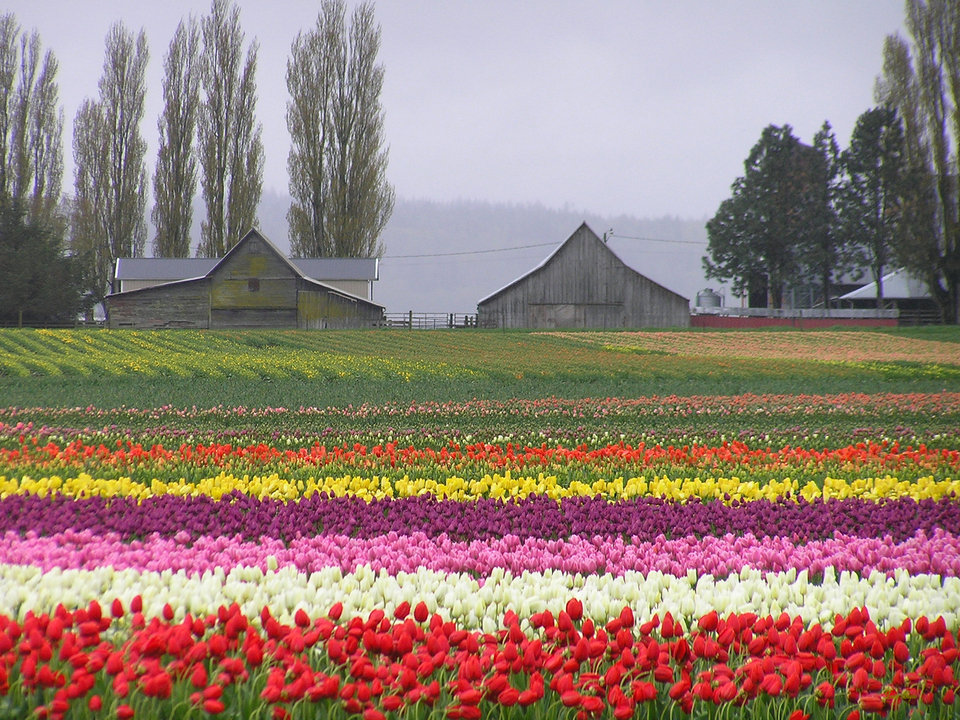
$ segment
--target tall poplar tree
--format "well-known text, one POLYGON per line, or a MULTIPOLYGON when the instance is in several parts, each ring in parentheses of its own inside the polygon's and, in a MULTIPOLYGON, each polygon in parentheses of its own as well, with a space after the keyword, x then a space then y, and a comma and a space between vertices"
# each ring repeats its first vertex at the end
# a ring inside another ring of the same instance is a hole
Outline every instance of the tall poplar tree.
POLYGON ((42 222, 63 225, 59 210, 63 168, 62 147, 63 113, 59 103, 59 87, 56 80, 59 64, 52 51, 43 52, 38 32, 23 33, 14 15, 7 13, 0 17, 0 194, 17 201, 32 218, 42 222))
POLYGON ((148 59, 147 41, 142 29, 136 38, 120 22, 112 26, 107 36, 104 66, 99 83, 99 101, 84 101, 74 122, 75 200, 72 245, 76 251, 95 257, 92 293, 101 301, 112 285, 115 261, 119 257, 142 256, 147 234, 145 216, 146 190, 145 143, 139 128, 144 112, 146 66, 148 59))
POLYGON ((380 44, 380 27, 375 23, 373 6, 366 2, 354 8, 348 29, 344 0, 324 0, 314 29, 296 36, 287 65, 287 85, 291 97, 287 107, 287 123, 292 142, 288 162, 292 201, 288 216, 293 254, 308 256, 372 257, 382 253, 380 235, 394 208, 394 191, 385 177, 389 154, 384 147, 382 110, 380 102, 384 72, 377 60, 380 44))
POLYGON ((159 146, 153 184, 154 190, 154 205, 151 216, 155 226, 154 255, 160 257, 187 257, 190 253, 193 201, 197 183, 197 163, 194 151, 194 140, 199 109, 199 67, 200 31, 198 22, 191 17, 178 25, 165 58, 163 87, 164 109, 158 121, 159 146))
POLYGON ((201 20, 203 46, 200 62, 200 77, 204 95, 198 118, 198 134, 201 165, 201 187, 206 209, 206 218, 201 224, 200 256, 219 257, 232 247, 246 231, 257 224, 257 210, 262 190, 263 154, 262 127, 256 120, 256 74, 258 42, 251 42, 243 59, 244 34, 240 26, 239 9, 227 0, 213 0, 210 13, 201 20))
POLYGON ((896 108, 903 123, 906 178, 900 231, 895 245, 898 261, 924 280, 940 308, 943 320, 948 323, 960 323, 960 190, 958 186, 960 143, 960 8, 955 0, 906 0, 906 26, 910 37, 909 42, 898 35, 888 36, 884 48, 883 75, 877 86, 877 101, 896 108))

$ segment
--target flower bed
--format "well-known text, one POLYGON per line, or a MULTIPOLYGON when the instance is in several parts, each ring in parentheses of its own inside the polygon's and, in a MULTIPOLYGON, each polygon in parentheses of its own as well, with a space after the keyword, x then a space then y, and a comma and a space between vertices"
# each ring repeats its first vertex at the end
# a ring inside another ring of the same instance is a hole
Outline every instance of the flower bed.
POLYGON ((922 395, 758 396, 586 401, 513 401, 315 409, 3 410, 0 418, 0 718, 262 717, 541 718, 640 717, 753 718, 955 717, 960 617, 960 454, 953 437, 919 430, 905 438, 896 413, 957 413, 958 393, 922 395), (711 413, 731 423, 722 438, 676 424, 711 413), (503 426, 521 416, 551 432, 503 426), (831 424, 838 413, 866 431, 831 424), (754 422, 783 429, 780 433, 751 429, 754 422), (641 426, 668 417, 655 433, 641 426), (803 415, 811 427, 789 429, 803 415))

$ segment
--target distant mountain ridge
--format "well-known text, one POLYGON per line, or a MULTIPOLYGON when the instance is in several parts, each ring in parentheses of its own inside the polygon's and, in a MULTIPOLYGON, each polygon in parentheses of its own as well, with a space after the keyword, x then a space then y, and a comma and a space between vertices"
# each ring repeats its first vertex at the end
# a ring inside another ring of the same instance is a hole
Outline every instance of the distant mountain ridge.
MULTIPOLYGON (((704 278, 701 259, 706 252, 706 220, 669 217, 643 219, 625 215, 611 217, 577 211, 571 208, 551 209, 541 205, 503 204, 466 200, 443 202, 428 200, 398 199, 392 216, 382 236, 385 252, 380 265, 380 279, 374 286, 374 300, 386 306, 388 312, 474 313, 478 301, 535 268, 585 221, 601 237, 607 234, 610 248, 630 266, 661 285, 688 298, 692 305, 698 292, 705 287, 718 287, 704 278)), ((266 192, 259 208, 260 228, 282 251, 289 252, 286 215, 290 200, 288 196, 266 192)))

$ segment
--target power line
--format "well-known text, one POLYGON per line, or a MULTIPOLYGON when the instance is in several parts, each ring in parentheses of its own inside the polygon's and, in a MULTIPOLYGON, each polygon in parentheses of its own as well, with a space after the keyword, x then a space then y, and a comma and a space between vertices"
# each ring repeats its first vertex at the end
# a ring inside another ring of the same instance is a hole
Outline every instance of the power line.
MULTIPOLYGON (((558 243, 550 242, 509 247, 480 250, 439 253, 431 253, 396 255, 385 255, 380 259, 415 259, 460 256, 465 256, 497 253, 544 247, 557 247, 558 243)), ((705 241, 676 240, 638 236, 621 235, 608 232, 605 237, 613 238, 677 244, 706 245, 705 241)))
POLYGON ((709 244, 705 241, 680 240, 657 238, 638 236, 631 236, 616 234, 609 231, 606 236, 608 238, 613 238, 637 240, 653 242, 680 244, 704 245, 709 244))
POLYGON ((510 247, 481 250, 452 252, 444 253, 435 253, 400 255, 385 255, 381 259, 431 258, 436 257, 457 256, 487 254, 550 246, 556 246, 558 243, 552 242, 550 243, 541 243, 510 247))

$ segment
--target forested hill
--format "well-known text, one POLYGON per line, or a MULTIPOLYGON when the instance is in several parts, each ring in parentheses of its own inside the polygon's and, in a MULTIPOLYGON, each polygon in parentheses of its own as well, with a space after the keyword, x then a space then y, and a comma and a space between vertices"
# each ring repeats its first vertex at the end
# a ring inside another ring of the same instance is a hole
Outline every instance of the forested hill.
MULTIPOLYGON (((399 199, 383 236, 385 251, 381 264, 381 279, 375 286, 375 301, 387 306, 387 312, 475 313, 477 302, 537 266, 584 221, 601 237, 612 229, 609 246, 630 266, 651 279, 693 301, 703 287, 716 287, 716 281, 705 281, 701 260, 706 251, 705 219, 606 217, 566 208, 553 210, 540 205, 518 205, 468 201, 443 202, 399 199)), ((290 198, 265 192, 260 209, 261 230, 284 251, 289 249, 285 217, 290 198)))

